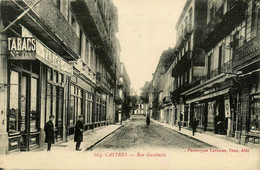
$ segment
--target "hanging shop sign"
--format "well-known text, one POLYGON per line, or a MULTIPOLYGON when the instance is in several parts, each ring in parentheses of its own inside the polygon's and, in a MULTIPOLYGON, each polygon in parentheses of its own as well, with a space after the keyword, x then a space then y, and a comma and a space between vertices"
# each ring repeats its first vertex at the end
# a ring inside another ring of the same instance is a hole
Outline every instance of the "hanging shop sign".
POLYGON ((230 105, 230 101, 228 97, 226 100, 225 98, 225 116, 226 118, 230 118, 231 116, 230 105))
POLYGON ((73 70, 72 66, 59 56, 47 48, 38 41, 36 41, 36 58, 38 59, 45 64, 53 68, 55 68, 59 70, 59 71, 63 71, 70 74, 73 74, 73 70))
POLYGON ((36 58, 36 39, 32 37, 9 37, 8 39, 7 37, 8 45, 8 49, 10 56, 9 54, 9 59, 16 60, 35 60, 36 58))

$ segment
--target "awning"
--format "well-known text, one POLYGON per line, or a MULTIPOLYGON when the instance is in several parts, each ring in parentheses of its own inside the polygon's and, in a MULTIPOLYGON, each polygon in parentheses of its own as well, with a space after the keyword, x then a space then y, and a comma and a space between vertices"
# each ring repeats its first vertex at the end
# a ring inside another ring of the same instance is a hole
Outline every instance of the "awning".
POLYGON ((212 87, 213 85, 220 84, 226 81, 226 79, 233 77, 235 76, 233 75, 227 74, 221 73, 221 74, 205 82, 204 83, 197 86, 186 91, 180 94, 183 95, 190 95, 202 90, 205 89, 212 87))
POLYGON ((190 100, 188 100, 185 102, 189 104, 190 103, 191 103, 207 99, 216 97, 222 95, 223 95, 229 92, 230 88, 226 89, 219 91, 209 94, 190 100))

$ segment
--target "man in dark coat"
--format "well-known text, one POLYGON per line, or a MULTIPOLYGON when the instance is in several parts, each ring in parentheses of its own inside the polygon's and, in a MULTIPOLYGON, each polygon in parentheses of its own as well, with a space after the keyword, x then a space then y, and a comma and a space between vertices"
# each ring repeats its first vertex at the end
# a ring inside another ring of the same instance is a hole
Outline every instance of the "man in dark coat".
POLYGON ((196 129, 199 123, 199 120, 196 120, 196 118, 194 118, 191 124, 192 132, 194 137, 196 129))
POLYGON ((79 119, 76 123, 75 130, 74 138, 74 142, 76 142, 76 150, 78 151, 82 150, 80 148, 80 145, 83 140, 83 133, 84 129, 83 122, 83 116, 81 115, 80 114, 79 119))
POLYGON ((45 143, 49 144, 48 145, 47 151, 50 151, 51 149, 51 144, 54 144, 54 126, 53 124, 54 116, 52 115, 49 116, 49 120, 45 125, 44 130, 46 135, 45 138, 45 143))
POLYGON ((148 115, 147 114, 146 121, 147 126, 151 125, 150 124, 150 116, 148 115))

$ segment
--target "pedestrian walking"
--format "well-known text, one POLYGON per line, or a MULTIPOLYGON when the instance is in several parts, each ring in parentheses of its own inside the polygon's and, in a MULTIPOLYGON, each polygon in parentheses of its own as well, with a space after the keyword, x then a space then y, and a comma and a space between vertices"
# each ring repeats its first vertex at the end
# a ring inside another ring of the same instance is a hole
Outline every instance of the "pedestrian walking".
POLYGON ((178 123, 179 131, 181 131, 181 127, 182 123, 180 120, 178 123))
POLYGON ((149 126, 150 124, 150 117, 151 116, 147 115, 146 120, 146 125, 149 126))
POLYGON ((83 122, 83 115, 81 115, 80 114, 79 119, 76 123, 75 130, 74 138, 74 142, 76 142, 76 149, 77 151, 81 151, 80 146, 80 145, 83 140, 83 133, 84 129, 83 122))
POLYGON ((45 134, 45 143, 47 143, 48 144, 47 151, 50 151, 51 149, 51 145, 54 144, 54 126, 53 124, 54 116, 52 115, 49 116, 49 121, 45 124, 44 128, 45 134))
POLYGON ((196 118, 194 118, 191 124, 192 131, 193 137, 195 134, 195 132, 197 127, 199 123, 199 120, 196 120, 196 118))

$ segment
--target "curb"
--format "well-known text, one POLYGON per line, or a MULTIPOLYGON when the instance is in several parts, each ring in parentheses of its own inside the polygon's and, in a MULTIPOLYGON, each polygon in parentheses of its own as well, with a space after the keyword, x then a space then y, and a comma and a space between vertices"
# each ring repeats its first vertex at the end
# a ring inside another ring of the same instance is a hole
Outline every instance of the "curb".
POLYGON ((105 136, 97 141, 93 144, 85 149, 85 151, 87 151, 93 148, 98 144, 100 143, 113 133, 124 126, 126 125, 123 125, 119 127, 113 131, 109 133, 105 136))
POLYGON ((203 143, 213 147, 218 148, 217 146, 213 145, 201 140, 196 138, 192 136, 190 136, 181 132, 174 129, 170 128, 166 126, 161 125, 158 121, 151 119, 152 121, 160 126, 167 128, 174 131, 175 132, 176 132, 189 138, 191 138, 195 140, 203 143))

